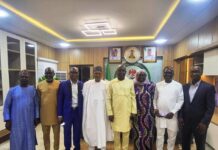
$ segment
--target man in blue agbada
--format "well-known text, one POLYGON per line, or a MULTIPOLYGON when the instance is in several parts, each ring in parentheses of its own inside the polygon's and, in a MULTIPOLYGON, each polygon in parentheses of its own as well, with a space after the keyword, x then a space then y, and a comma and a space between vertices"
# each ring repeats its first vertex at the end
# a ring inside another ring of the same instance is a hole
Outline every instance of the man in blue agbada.
POLYGON ((22 70, 19 74, 20 84, 10 89, 7 95, 4 106, 4 112, 3 112, 5 123, 6 121, 5 128, 11 131, 10 138, 10 150, 35 150, 35 146, 37 143, 36 139, 35 126, 39 121, 39 107, 37 95, 36 90, 33 86, 28 85, 29 78, 29 74, 26 70, 22 70))

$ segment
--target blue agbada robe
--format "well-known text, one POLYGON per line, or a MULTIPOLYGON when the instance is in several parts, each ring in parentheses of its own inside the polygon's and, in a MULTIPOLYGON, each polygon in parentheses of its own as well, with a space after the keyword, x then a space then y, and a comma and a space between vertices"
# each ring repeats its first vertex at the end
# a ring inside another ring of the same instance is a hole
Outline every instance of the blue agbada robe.
POLYGON ((10 150, 35 150, 35 145, 37 144, 36 139, 36 135, 35 131, 34 120, 35 118, 39 118, 39 105, 38 100, 37 93, 34 87, 33 86, 23 87, 22 87, 18 85, 10 89, 8 93, 5 101, 3 114, 4 116, 4 120, 11 120, 12 124, 10 138, 10 150))

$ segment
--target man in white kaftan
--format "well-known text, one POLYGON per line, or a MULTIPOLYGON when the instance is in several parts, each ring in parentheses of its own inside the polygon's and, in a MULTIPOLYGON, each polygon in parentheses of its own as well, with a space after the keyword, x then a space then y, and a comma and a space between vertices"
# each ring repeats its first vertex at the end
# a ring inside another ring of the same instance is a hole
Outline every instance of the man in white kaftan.
POLYGON ((101 80, 102 68, 98 66, 94 68, 94 80, 90 80, 85 83, 83 89, 84 102, 83 113, 83 134, 85 142, 89 145, 89 149, 91 150, 96 148, 101 149, 106 149, 106 141, 108 140, 112 140, 111 137, 112 129, 111 131, 110 126, 106 113, 106 85, 105 81, 101 80))
POLYGON ((154 101, 154 106, 156 118, 157 138, 156 144, 157 150, 163 150, 164 137, 165 129, 167 129, 168 137, 167 144, 168 142, 167 149, 170 150, 174 150, 175 142, 178 129, 178 122, 177 113, 181 108, 182 105, 184 101, 182 85, 176 81, 172 80, 174 72, 172 67, 165 67, 163 71, 163 75, 165 80, 158 83, 156 85, 155 93, 153 103, 154 101))

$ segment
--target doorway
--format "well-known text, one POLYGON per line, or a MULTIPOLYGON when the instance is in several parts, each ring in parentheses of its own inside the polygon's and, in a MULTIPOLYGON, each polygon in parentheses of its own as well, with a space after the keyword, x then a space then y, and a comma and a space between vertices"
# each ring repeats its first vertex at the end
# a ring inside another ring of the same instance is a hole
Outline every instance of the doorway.
POLYGON ((73 67, 77 67, 79 71, 79 75, 78 79, 84 83, 85 82, 93 78, 93 65, 70 65, 70 69, 73 67))

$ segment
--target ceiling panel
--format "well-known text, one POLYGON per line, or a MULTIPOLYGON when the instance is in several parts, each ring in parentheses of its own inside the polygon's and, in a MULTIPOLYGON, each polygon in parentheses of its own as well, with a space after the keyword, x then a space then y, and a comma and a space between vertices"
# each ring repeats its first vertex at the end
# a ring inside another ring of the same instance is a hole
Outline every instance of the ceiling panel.
MULTIPOLYGON (((56 0, 5 0, 5 2, 11 5, 17 9, 45 24, 67 38, 77 38, 86 39, 80 31, 84 22, 88 20, 103 19, 108 19, 112 26, 118 30, 118 35, 111 37, 128 36, 153 35, 168 10, 175 0, 139 0, 135 1, 131 0, 75 0, 63 0, 65 1, 56 0)), ((157 37, 157 38, 162 37, 168 39, 167 44, 174 44, 189 34, 197 30, 218 15, 218 0, 208 0, 203 3, 190 3, 189 0, 182 0, 157 37)), ((63 41, 47 33, 25 21, 12 13, 9 18, 0 18, 0 28, 45 44, 54 47, 59 48, 59 43, 63 41)), ((71 47, 98 47, 128 45, 154 45, 153 41, 130 41, 122 42, 119 41, 115 42, 89 42, 71 43, 71 47)))

